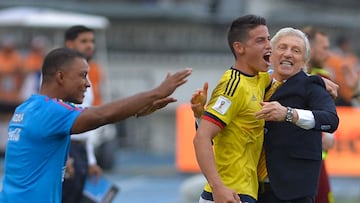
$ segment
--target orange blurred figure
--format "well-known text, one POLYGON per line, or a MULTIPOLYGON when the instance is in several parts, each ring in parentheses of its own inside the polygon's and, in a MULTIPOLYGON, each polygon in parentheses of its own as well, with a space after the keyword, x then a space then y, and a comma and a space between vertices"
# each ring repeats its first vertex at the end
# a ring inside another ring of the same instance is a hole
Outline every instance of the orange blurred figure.
POLYGON ((334 82, 339 85, 339 95, 336 101, 336 106, 352 106, 352 100, 355 93, 356 88, 357 88, 360 75, 360 70, 358 64, 358 57, 354 53, 351 46, 351 43, 348 38, 344 36, 340 36, 336 41, 337 47, 330 56, 327 61, 326 66, 332 73, 334 82))
POLYGON ((26 56, 24 60, 24 70, 26 73, 26 77, 22 90, 22 97, 25 99, 29 97, 30 95, 38 92, 40 85, 41 70, 44 58, 47 51, 48 40, 45 37, 41 36, 37 36, 32 39, 29 52, 26 56))
MULTIPOLYGON (((15 105, 21 102, 21 97, 20 93, 24 78, 23 64, 23 60, 21 55, 17 50, 15 40, 13 37, 5 37, 2 42, 1 46, 0 55, 0 103, 5 103, 11 105, 15 105)), ((5 108, 2 109, 5 110, 5 108)))

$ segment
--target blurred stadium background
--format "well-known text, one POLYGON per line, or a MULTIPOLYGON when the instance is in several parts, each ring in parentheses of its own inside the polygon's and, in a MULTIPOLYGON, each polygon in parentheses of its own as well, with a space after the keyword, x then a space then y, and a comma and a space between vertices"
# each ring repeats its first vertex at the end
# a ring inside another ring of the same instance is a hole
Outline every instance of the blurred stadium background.
MULTIPOLYGON (((232 20, 240 15, 252 13, 264 16, 267 20, 271 35, 281 27, 290 26, 300 28, 307 25, 318 26, 328 32, 333 44, 338 35, 345 34, 354 40, 353 45, 356 53, 360 54, 360 42, 357 37, 360 33, 360 15, 359 11, 360 2, 356 0, 254 0, 61 0, 0 0, 0 9, 29 6, 39 8, 49 8, 61 11, 95 15, 104 17, 109 24, 100 29, 96 28, 97 40, 97 52, 96 59, 104 68, 106 80, 104 91, 107 100, 131 95, 140 91, 153 87, 163 79, 168 71, 173 71, 186 67, 193 67, 193 73, 187 84, 178 89, 174 95, 179 101, 152 115, 140 119, 131 118, 116 125, 116 132, 115 141, 111 140, 109 145, 102 148, 105 158, 108 162, 109 175, 115 171, 126 172, 135 171, 124 169, 128 159, 133 159, 131 163, 135 162, 140 153, 149 157, 165 157, 163 161, 153 162, 165 165, 176 172, 175 162, 176 144, 176 109, 181 104, 188 103, 192 93, 196 88, 200 88, 205 81, 209 81, 211 89, 223 71, 232 65, 233 59, 227 46, 226 37, 227 27, 232 20)), ((0 30, 0 36, 11 35, 16 37, 18 48, 25 51, 29 46, 31 38, 37 35, 46 35, 51 42, 51 48, 62 46, 64 28, 55 29, 50 27, 32 26, 1 25, 0 30)), ((342 203, 347 201, 360 202, 360 181, 358 175, 332 176, 332 184, 337 202, 342 203)), ((151 167, 135 164, 135 167, 142 168, 141 173, 147 173, 146 169, 151 167)), ((140 163, 145 161, 140 157, 140 163)), ((182 170, 177 172, 183 174, 182 170)))

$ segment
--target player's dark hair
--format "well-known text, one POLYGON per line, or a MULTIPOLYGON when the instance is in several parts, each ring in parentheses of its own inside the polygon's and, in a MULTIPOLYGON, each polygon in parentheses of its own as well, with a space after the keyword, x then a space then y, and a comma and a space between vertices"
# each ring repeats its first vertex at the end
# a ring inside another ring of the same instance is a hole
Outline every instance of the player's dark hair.
POLYGON ((319 28, 316 28, 311 26, 307 26, 302 29, 302 30, 306 35, 308 39, 310 42, 311 44, 315 39, 316 35, 319 34, 323 36, 327 36, 327 33, 323 30, 319 28))
POLYGON ((42 70, 43 81, 53 80, 52 79, 55 74, 58 70, 62 70, 67 67, 66 66, 72 62, 77 58, 84 58, 83 55, 76 51, 72 49, 64 48, 58 48, 51 51, 46 55, 43 63, 42 70))
POLYGON ((66 41, 70 40, 71 41, 75 40, 78 36, 80 34, 86 32, 94 32, 94 30, 85 26, 81 25, 77 25, 73 26, 69 28, 65 31, 64 40, 66 41))
POLYGON ((228 44, 234 56, 236 57, 233 47, 233 43, 238 41, 239 42, 245 42, 247 39, 249 30, 251 30, 259 26, 260 25, 265 25, 266 27, 266 21, 264 17, 259 16, 249 14, 251 15, 248 15, 242 16, 236 19, 231 23, 228 33, 228 44))

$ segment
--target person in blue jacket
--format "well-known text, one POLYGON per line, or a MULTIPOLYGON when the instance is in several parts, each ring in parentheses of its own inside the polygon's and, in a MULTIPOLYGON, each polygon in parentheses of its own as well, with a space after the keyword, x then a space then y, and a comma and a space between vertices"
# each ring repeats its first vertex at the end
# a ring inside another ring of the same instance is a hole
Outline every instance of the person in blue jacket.
POLYGON ((86 89, 90 86, 87 76, 88 70, 88 64, 85 58, 77 51, 65 48, 59 48, 51 51, 45 58, 42 69, 42 82, 39 94, 34 94, 16 108, 8 127, 8 141, 5 159, 5 171, 0 198, 0 203, 60 203, 62 196, 62 183, 65 171, 65 165, 70 145, 70 135, 84 132, 104 125, 122 120, 135 115, 140 116, 146 115, 166 106, 167 104, 177 100, 170 96, 180 85, 184 84, 191 73, 191 69, 186 68, 173 74, 169 73, 163 82, 158 86, 150 90, 132 96, 95 107, 80 108, 76 105, 82 103, 86 89))

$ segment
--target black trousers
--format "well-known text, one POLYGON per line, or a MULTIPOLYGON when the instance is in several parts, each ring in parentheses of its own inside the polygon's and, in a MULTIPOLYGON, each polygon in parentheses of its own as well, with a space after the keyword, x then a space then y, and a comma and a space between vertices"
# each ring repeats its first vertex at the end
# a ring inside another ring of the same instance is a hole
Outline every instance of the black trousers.
POLYGON ((70 178, 65 178, 63 184, 62 203, 79 203, 82 201, 84 185, 88 174, 88 160, 87 158, 86 147, 84 143, 76 142, 72 141, 71 144, 69 155, 74 160, 73 164, 75 172, 75 176, 70 178))
MULTIPOLYGON (((252 197, 248 195, 240 194, 238 194, 241 201, 245 203, 256 203, 256 200, 252 197)), ((205 200, 214 201, 212 194, 212 193, 205 191, 204 190, 201 194, 201 198, 205 200)))
POLYGON ((257 203, 314 203, 314 198, 309 196, 310 197, 304 197, 296 199, 290 200, 282 200, 277 197, 272 190, 270 184, 268 183, 259 183, 259 188, 258 199, 257 203))

